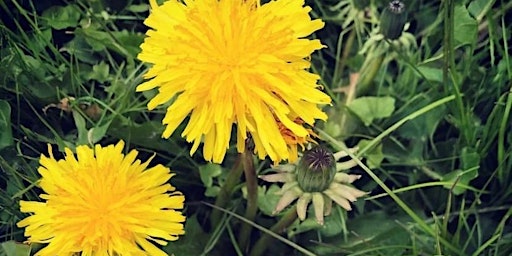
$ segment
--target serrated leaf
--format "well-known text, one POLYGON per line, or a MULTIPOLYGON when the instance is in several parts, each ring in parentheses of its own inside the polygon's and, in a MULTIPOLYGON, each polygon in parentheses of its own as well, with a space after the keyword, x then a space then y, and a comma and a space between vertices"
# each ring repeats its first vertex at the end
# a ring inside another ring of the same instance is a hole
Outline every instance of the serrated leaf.
POLYGON ((348 107, 352 112, 358 116, 365 125, 368 126, 372 123, 374 119, 381 118, 389 117, 393 113, 395 108, 394 106, 395 102, 394 98, 388 96, 380 97, 368 96, 370 97, 362 97, 358 98, 351 102, 348 107))

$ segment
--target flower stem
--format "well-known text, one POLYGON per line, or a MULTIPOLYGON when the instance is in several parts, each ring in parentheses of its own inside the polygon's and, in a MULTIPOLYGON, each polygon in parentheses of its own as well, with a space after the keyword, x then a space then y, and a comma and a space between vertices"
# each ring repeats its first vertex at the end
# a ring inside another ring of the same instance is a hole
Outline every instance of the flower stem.
MULTIPOLYGON (((366 58, 360 70, 360 74, 359 79, 357 85, 357 96, 367 93, 369 91, 372 84, 373 80, 376 76, 383 62, 385 53, 375 53, 371 52, 366 58)), ((374 48, 373 51, 377 51, 374 48)))
MULTIPOLYGON (((272 226, 270 230, 275 233, 282 233, 298 218, 297 214, 296 205, 295 205, 288 210, 277 223, 272 226)), ((268 234, 264 234, 256 243, 253 248, 251 252, 250 256, 258 256, 262 255, 268 247, 268 245, 272 237, 268 234)))
POLYGON ((334 83, 340 85, 341 80, 340 78, 343 74, 343 73, 347 60, 352 49, 352 46, 355 39, 356 34, 355 29, 353 29, 348 33, 350 33, 343 47, 342 48, 343 31, 340 35, 338 40, 336 61, 337 60, 338 60, 334 71, 333 78, 334 83))
MULTIPOLYGON (((242 156, 240 154, 229 173, 223 186, 222 186, 216 199, 215 205, 221 208, 225 208, 227 205, 235 187, 239 183, 243 168, 242 167, 242 156)), ((218 226, 221 219, 222 212, 214 208, 210 217, 212 227, 218 226)))
MULTIPOLYGON (((246 151, 241 154, 242 164, 245 176, 247 192, 247 204, 246 211, 244 217, 249 220, 253 221, 256 215, 257 211, 258 188, 256 170, 254 166, 253 158, 251 152, 246 151)), ((246 223, 244 223, 239 234, 240 239, 239 244, 240 248, 244 249, 247 248, 250 237, 252 226, 246 223)))

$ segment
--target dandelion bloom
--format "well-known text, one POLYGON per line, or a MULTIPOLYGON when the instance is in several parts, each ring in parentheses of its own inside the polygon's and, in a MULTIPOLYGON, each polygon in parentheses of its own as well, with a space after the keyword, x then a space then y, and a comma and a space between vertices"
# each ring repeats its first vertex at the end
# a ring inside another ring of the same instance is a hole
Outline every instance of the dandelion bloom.
POLYGON ((125 156, 122 152, 125 143, 121 141, 115 145, 103 147, 96 145, 94 149, 80 145, 76 149, 77 159, 70 149, 65 149, 66 157, 62 160, 55 160, 49 145, 49 157, 42 155, 40 159, 41 166, 38 170, 42 177, 39 183, 44 193, 40 195, 44 202, 20 201, 21 211, 34 214, 17 223, 18 227, 25 227, 25 234, 29 242, 48 243, 46 247, 40 250, 36 255, 72 255, 80 252, 84 255, 168 255, 151 242, 166 245, 168 240, 176 240, 184 231, 182 222, 186 219, 177 209, 182 209, 184 204, 184 196, 167 182, 173 175, 168 168, 161 165, 148 168, 149 160, 144 163, 136 159, 138 152, 134 149, 125 156))
MULTIPOLYGON (((305 144, 310 142, 316 144, 318 143, 312 138, 318 138, 318 136, 311 128, 306 128, 308 134, 304 137, 300 137, 296 135, 292 132, 280 122, 278 121, 279 130, 285 141, 288 146, 288 150, 289 154, 288 162, 293 163, 297 161, 298 157, 298 147, 300 146, 303 151, 305 148, 305 144)), ((304 123, 300 118, 295 118, 294 122, 302 126, 304 123)))
POLYGON ((261 160, 267 156, 276 162, 291 158, 287 142, 280 132, 278 121, 297 137, 304 138, 309 135, 307 128, 293 121, 298 117, 310 126, 318 119, 325 120, 328 116, 318 108, 320 104, 330 104, 330 97, 318 89, 319 76, 308 71, 311 64, 308 59, 312 52, 324 47, 319 40, 312 40, 305 38, 325 25, 320 19, 312 20, 309 15, 310 7, 304 6, 304 0, 275 0, 261 5, 258 0, 190 0, 184 1, 170 0, 160 6, 153 0, 151 13, 144 23, 151 28, 147 33, 147 37, 141 47, 142 51, 137 58, 153 65, 144 76, 149 80, 138 86, 136 91, 144 91, 158 88, 158 94, 147 103, 150 111, 160 105, 169 104, 162 122, 166 127, 162 136, 167 139, 188 116, 187 124, 181 135, 189 142, 193 142, 191 154, 195 152, 203 140, 203 154, 206 160, 221 163, 229 146, 233 127, 236 123, 236 142, 239 153, 245 150, 245 139, 250 136, 254 141, 255 150, 261 160))

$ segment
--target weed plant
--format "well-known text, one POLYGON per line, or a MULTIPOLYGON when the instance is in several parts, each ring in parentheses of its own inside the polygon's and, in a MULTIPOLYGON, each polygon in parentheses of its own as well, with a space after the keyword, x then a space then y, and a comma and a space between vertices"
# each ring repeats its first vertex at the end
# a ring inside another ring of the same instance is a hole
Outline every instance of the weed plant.
MULTIPOLYGON (((359 150, 346 156, 357 163, 349 172, 362 176, 353 185, 369 194, 355 202, 349 212, 335 205, 323 225, 317 224, 311 206, 304 221, 297 220, 294 204, 277 215, 272 213, 279 199, 278 185, 258 179, 256 190, 248 188, 238 153, 232 145, 222 164, 207 163, 199 151, 190 157, 190 144, 180 137, 184 124, 168 139, 161 138, 164 108, 147 111, 146 104, 155 92, 135 92, 149 66, 136 59, 147 30, 142 21, 149 15, 149 3, 137 0, 120 1, 8 0, 0 3, 0 255, 30 255, 44 245, 25 243, 24 231, 15 224, 27 216, 19 207, 19 200, 39 201, 39 156, 47 153, 47 144, 53 144, 54 155, 61 158, 64 147, 75 149, 77 145, 111 144, 123 139, 129 148, 137 148, 143 161, 155 155, 154 162, 168 166, 177 173, 172 184, 186 195, 184 212, 187 217, 184 236, 163 248, 168 254, 182 255, 512 255, 512 132, 512 62, 511 58, 512 2, 500 0, 403 0, 408 17, 402 34, 397 40, 386 39, 379 31, 380 14, 389 2, 373 0, 309 0, 305 3, 313 8, 311 16, 325 20, 326 26, 313 35, 327 47, 313 54, 311 71, 321 76, 320 84, 334 101, 324 109, 330 118, 315 127, 320 143, 334 151, 343 151, 356 146, 359 150), (256 215, 244 217, 250 200, 257 201, 256 215)), ((248 156, 257 175, 268 174, 273 165, 271 161, 248 156)))

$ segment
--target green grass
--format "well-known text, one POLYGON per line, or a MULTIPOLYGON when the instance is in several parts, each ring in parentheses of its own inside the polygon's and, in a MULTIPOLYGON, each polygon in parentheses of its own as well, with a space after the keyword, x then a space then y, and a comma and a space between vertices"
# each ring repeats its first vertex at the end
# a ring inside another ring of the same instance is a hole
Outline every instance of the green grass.
MULTIPOLYGON (((354 204, 354 211, 347 212, 336 206, 323 227, 316 223, 311 208, 305 221, 297 222, 293 207, 274 217, 270 214, 277 201, 277 186, 258 181, 257 195, 252 194, 258 200, 257 209, 248 206, 247 190, 242 167, 248 165, 259 174, 267 172, 271 163, 250 158, 240 159, 231 147, 222 165, 206 163, 199 152, 189 156, 190 145, 179 136, 181 127, 167 140, 161 139, 163 108, 149 112, 145 107, 152 94, 134 92, 148 67, 136 59, 146 28, 142 22, 148 14, 148 3, 137 1, 45 1, 11 0, 0 2, 0 156, 0 256, 26 252, 27 246, 15 243, 24 241, 23 231, 14 225, 27 215, 19 211, 19 200, 38 200, 38 157, 47 152, 47 143, 54 144, 55 153, 84 144, 109 144, 124 139, 128 147, 139 149, 144 160, 156 153, 154 163, 162 163, 178 173, 172 184, 186 195, 186 234, 164 249, 178 255, 363 255, 511 255, 512 171, 512 61, 510 57, 512 4, 507 1, 476 0, 406 1, 409 25, 400 39, 392 42, 378 37, 379 14, 388 1, 370 1, 364 10, 356 9, 351 0, 306 1, 313 9, 312 16, 325 20, 326 26, 314 35, 328 47, 312 55, 313 71, 321 75, 321 82, 334 104, 325 108, 330 118, 316 127, 324 144, 336 151, 359 145, 357 155, 349 154, 358 164, 350 171, 364 176, 353 185, 371 194, 354 204), (57 103, 72 97, 69 107, 63 108, 57 103), (351 74, 359 74, 359 80, 350 79, 351 74)), ((41 247, 32 244, 32 253, 41 247)))

